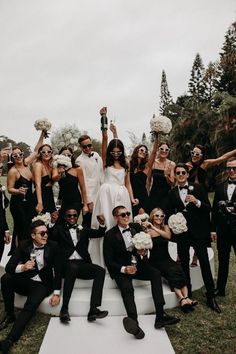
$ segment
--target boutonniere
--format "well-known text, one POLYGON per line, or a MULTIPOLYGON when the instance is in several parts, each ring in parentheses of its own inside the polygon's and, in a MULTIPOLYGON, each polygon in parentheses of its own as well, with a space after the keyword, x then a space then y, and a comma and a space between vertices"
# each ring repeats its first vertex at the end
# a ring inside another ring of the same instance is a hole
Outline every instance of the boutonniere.
POLYGON ((80 232, 83 228, 83 226, 82 225, 78 225, 77 228, 80 232))
POLYGON ((189 185, 191 186, 188 187, 188 191, 191 192, 194 190, 194 186, 189 185))

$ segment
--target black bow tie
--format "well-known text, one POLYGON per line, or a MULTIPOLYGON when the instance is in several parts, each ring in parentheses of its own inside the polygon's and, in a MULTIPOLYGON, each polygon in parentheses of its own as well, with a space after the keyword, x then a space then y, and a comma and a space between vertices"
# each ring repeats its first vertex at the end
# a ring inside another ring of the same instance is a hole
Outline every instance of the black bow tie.
POLYGON ((131 231, 130 228, 125 228, 127 229, 122 230, 122 233, 129 232, 131 231))
POLYGON ((95 153, 90 153, 88 156, 89 158, 95 155, 93 154, 95 153))
POLYGON ((186 186, 179 186, 180 191, 181 190, 184 189, 188 190, 188 185, 184 185, 186 186))
POLYGON ((37 251, 38 250, 44 250, 45 247, 43 246, 41 247, 36 247, 33 249, 37 251))
POLYGON ((236 185, 236 181, 228 180, 228 184, 232 184, 236 185))
POLYGON ((73 225, 67 224, 67 228, 70 229, 77 229, 78 225, 76 224, 73 225))

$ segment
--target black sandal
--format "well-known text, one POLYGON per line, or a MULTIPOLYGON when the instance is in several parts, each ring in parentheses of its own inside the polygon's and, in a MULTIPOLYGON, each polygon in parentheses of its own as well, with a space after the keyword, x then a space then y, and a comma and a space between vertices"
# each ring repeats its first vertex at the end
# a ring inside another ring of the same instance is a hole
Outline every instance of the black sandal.
POLYGON ((182 298, 179 300, 180 308, 182 312, 187 313, 191 312, 193 310, 192 305, 188 304, 187 303, 182 305, 182 301, 188 299, 186 298, 182 297, 184 298, 182 298))

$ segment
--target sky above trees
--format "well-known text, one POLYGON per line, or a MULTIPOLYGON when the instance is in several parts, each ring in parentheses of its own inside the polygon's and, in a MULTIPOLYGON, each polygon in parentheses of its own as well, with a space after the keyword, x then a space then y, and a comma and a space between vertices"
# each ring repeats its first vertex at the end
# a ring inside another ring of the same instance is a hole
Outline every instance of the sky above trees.
POLYGON ((224 41, 224 36, 229 26, 236 18, 236 9, 235 0, 201 0, 197 1, 181 0, 177 2, 169 0, 111 0, 92 1, 70 0, 43 0, 36 2, 29 0, 0 0, 0 41, 1 45, 0 68, 0 92, 1 96, 0 105, 1 127, 0 135, 5 135, 17 141, 22 140, 32 146, 37 138, 37 133, 32 125, 37 118, 48 117, 55 129, 68 123, 77 125, 80 130, 87 130, 92 137, 100 138, 99 107, 108 106, 108 117, 116 121, 121 139, 128 143, 128 131, 133 130, 135 134, 141 136, 143 132, 149 133, 149 122, 153 113, 158 113, 162 69, 166 72, 170 92, 174 100, 178 96, 187 92, 191 69, 196 53, 200 54, 205 67, 212 61, 217 60, 224 41))

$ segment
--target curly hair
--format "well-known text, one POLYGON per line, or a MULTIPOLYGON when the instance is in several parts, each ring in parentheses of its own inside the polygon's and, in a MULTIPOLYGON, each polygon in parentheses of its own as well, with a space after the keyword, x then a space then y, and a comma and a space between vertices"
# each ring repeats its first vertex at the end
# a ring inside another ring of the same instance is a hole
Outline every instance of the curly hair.
POLYGON ((123 153, 119 156, 118 161, 119 161, 121 166, 126 170, 128 170, 129 165, 128 167, 126 160, 124 150, 124 146, 121 140, 117 139, 112 139, 108 145, 107 149, 106 158, 106 167, 113 166, 115 161, 115 160, 111 153, 112 152, 114 148, 119 148, 119 150, 123 153))
POLYGON ((142 171, 145 169, 146 164, 148 160, 148 153, 141 161, 139 165, 138 157, 138 153, 140 148, 143 147, 148 151, 148 149, 146 145, 145 144, 141 144, 135 147, 131 156, 130 165, 130 171, 133 172, 134 172, 136 168, 137 168, 142 171))

